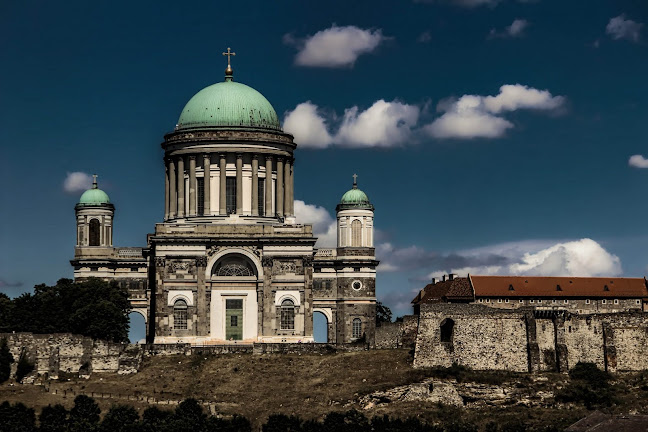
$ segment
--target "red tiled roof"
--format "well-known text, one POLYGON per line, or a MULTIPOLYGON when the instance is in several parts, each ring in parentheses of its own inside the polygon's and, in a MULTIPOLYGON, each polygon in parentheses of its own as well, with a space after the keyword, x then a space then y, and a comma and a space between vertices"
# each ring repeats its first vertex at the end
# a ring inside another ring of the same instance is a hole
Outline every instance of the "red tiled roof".
POLYGON ((437 303, 444 302, 447 300, 472 300, 473 296, 472 289, 467 278, 454 278, 453 280, 449 280, 438 282, 434 284, 428 284, 412 301, 413 304, 429 303, 437 303))
POLYGON ((574 297, 641 298, 648 297, 648 290, 646 286, 646 280, 642 278, 610 278, 578 277, 538 277, 516 276, 470 276, 471 283, 476 297, 574 297))

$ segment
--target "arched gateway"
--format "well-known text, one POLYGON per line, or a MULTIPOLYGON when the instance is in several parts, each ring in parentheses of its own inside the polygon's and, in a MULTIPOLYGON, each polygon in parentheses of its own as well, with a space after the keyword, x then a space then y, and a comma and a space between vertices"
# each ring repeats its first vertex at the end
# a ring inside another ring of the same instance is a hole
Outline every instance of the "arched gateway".
POLYGON ((111 248, 113 205, 97 191, 77 206, 78 236, 74 265, 77 280, 92 276, 123 280, 137 289, 130 298, 134 306, 148 308, 148 342, 208 344, 267 342, 286 343, 313 342, 313 311, 326 311, 329 343, 346 343, 357 339, 358 328, 372 343, 375 318, 375 259, 373 245, 373 207, 365 193, 359 190, 355 181, 338 206, 338 245, 336 249, 316 250, 312 226, 297 223, 294 214, 294 152, 297 146, 291 135, 282 131, 278 116, 269 101, 255 89, 235 81, 229 60, 224 81, 209 86, 196 93, 185 105, 174 129, 164 137, 164 219, 149 236, 147 248, 111 248), (99 227, 92 221, 96 216, 101 223, 99 227))

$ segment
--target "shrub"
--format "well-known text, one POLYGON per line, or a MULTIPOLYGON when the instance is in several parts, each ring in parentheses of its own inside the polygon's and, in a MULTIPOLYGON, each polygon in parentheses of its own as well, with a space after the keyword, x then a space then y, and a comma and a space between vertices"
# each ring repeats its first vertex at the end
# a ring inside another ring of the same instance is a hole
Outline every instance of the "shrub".
POLYGON ((570 382, 564 388, 556 392, 556 400, 560 402, 582 402, 588 410, 600 406, 611 406, 615 401, 615 394, 614 389, 609 383, 610 376, 607 372, 599 370, 595 364, 591 363, 579 363, 569 372, 570 382))
POLYGON ((103 432, 139 432, 140 428, 138 427, 139 417, 138 413, 132 406, 122 405, 117 405, 111 407, 102 420, 99 430, 103 432))
POLYGON ((98 405, 93 398, 83 395, 79 395, 74 400, 74 405, 70 412, 69 419, 69 432, 89 432, 97 430, 101 411, 98 405))
POLYGON ((17 364, 16 375, 16 379, 18 382, 22 382, 23 378, 30 374, 34 369, 34 364, 29 361, 27 354, 24 349, 21 353, 19 360, 17 364))
POLYGON ((9 350, 6 338, 0 339, 0 384, 6 381, 10 378, 11 368, 11 364, 15 361, 9 350))
POLYGON ((39 418, 40 427, 39 432, 67 432, 68 412, 63 405, 58 404, 53 406, 49 405, 42 408, 39 418))

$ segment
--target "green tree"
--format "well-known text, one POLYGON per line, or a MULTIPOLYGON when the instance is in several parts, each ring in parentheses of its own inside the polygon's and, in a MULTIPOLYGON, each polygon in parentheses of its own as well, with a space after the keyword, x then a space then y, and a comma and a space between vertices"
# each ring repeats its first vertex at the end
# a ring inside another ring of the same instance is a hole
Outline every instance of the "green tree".
POLYGON ((9 350, 8 345, 6 338, 0 339, 0 384, 8 380, 10 376, 11 368, 11 364, 15 361, 9 350))
POLYGON ((42 408, 39 418, 40 427, 38 432, 66 432, 68 423, 68 412, 65 407, 59 404, 53 406, 49 405, 42 408))
POLYGON ((389 307, 385 306, 382 302, 378 301, 376 304, 376 325, 380 326, 379 325, 383 323, 388 323, 392 321, 392 312, 389 307))
POLYGON ((93 398, 83 395, 79 395, 74 400, 74 405, 69 414, 69 432, 91 432, 97 430, 101 411, 98 405, 93 398))
POLYGON ((140 418, 137 412, 132 406, 124 405, 117 405, 111 407, 102 420, 99 430, 103 432, 137 432, 140 430, 139 423, 140 418))
POLYGON ((36 432, 35 419, 35 414, 33 408, 27 408, 23 403, 18 403, 11 405, 5 401, 0 406, 0 431, 5 432, 36 432))
POLYGON ((202 432, 205 430, 207 417, 203 411, 202 406, 192 397, 181 402, 176 409, 169 423, 169 428, 168 430, 176 432, 202 432))
POLYGON ((143 413, 140 431, 145 432, 161 432, 170 431, 169 427, 169 423, 173 413, 167 410, 162 410, 154 406, 146 409, 143 413))

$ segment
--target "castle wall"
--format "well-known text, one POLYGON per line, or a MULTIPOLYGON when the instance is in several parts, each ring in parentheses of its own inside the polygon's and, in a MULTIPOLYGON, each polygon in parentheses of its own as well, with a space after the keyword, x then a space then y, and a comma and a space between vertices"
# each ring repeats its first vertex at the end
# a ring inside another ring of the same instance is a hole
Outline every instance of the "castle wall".
POLYGON ((414 367, 449 366, 456 363, 480 370, 500 369, 514 371, 558 371, 565 372, 580 362, 590 362, 609 372, 632 371, 648 369, 648 314, 641 312, 578 315, 563 311, 535 311, 530 309, 513 311, 496 310, 479 305, 435 304, 424 304, 421 308, 416 344, 414 367), (453 320, 454 328, 449 342, 446 327, 446 341, 442 341, 442 325, 449 319, 453 320))
POLYGON ((36 374, 46 374, 51 378, 56 379, 60 373, 75 373, 106 372, 133 373, 138 370, 141 359, 141 351, 138 346, 92 339, 88 337, 66 333, 52 334, 10 333, 0 334, 0 339, 7 338, 9 350, 17 363, 23 351, 29 361, 34 363, 36 374))

